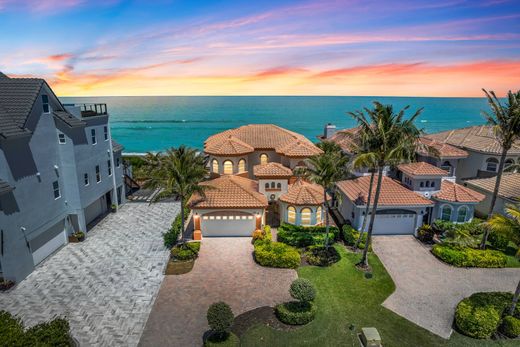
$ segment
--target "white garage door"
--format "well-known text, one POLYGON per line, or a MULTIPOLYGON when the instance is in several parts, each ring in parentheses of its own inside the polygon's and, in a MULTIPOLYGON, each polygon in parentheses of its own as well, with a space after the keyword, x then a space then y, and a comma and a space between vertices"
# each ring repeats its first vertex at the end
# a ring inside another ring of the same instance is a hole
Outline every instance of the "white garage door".
POLYGON ((61 221, 52 227, 43 232, 33 239, 29 241, 32 252, 34 266, 38 264, 58 249, 65 244, 67 239, 66 232, 64 229, 64 221, 61 221))
POLYGON ((103 198, 100 198, 85 208, 85 217, 86 223, 87 225, 97 218, 99 216, 104 212, 103 205, 105 203, 103 198))
POLYGON ((202 216, 201 225, 201 231, 204 236, 210 236, 208 237, 216 236, 220 237, 227 236, 251 236, 256 226, 254 215, 229 215, 229 213, 217 214, 219 213, 210 213, 212 214, 202 216))
MULTIPOLYGON (((374 223, 373 235, 385 235, 414 234, 415 228, 415 222, 416 214, 377 214, 374 223)), ((368 229, 368 220, 366 229, 368 229)))

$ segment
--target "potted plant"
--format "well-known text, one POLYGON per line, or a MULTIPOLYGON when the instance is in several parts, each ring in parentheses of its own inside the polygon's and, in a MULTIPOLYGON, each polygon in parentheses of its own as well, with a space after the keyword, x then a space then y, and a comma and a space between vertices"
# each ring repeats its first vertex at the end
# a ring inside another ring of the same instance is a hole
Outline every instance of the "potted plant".
POLYGON ((111 212, 113 213, 117 212, 117 206, 114 204, 112 204, 111 207, 111 212))
POLYGON ((78 232, 74 232, 73 234, 69 236, 69 242, 74 243, 81 242, 85 240, 85 233, 81 231, 76 231, 78 232))
POLYGON ((4 279, 5 278, 0 278, 0 292, 2 291, 6 291, 13 287, 15 284, 13 281, 4 279))

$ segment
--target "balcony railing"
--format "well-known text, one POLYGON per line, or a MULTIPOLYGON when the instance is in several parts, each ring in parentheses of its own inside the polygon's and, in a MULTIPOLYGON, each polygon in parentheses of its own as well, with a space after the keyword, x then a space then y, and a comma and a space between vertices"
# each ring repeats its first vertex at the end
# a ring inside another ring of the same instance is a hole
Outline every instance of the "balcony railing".
POLYGON ((80 107, 81 115, 81 116, 85 118, 89 117, 105 115, 108 115, 106 103, 93 103, 91 104, 83 104, 75 105, 80 107))

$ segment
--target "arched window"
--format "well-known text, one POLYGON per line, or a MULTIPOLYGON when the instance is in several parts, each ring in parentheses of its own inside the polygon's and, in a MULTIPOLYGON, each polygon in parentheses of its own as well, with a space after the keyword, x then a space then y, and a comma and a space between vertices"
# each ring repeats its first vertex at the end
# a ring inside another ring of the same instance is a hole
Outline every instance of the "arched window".
POLYGON ((446 171, 451 175, 452 171, 452 167, 450 162, 449 161, 445 161, 441 166, 441 170, 442 169, 446 171))
POLYGON ((430 181, 426 181, 426 187, 430 187, 430 181))
POLYGON ((281 189, 281 183, 277 183, 277 188, 280 189, 281 189))
POLYGON ((504 167, 507 168, 514 164, 514 160, 512 159, 507 159, 505 162, 505 163, 504 167))
POLYGON ((322 208, 323 207, 319 206, 316 211, 316 222, 317 224, 321 224, 322 220, 322 208))
POLYGON ((434 188, 435 186, 435 181, 432 181, 431 184, 431 188, 434 188))
POLYGON ((457 217, 457 222, 462 223, 466 222, 466 220, 468 212, 468 208, 465 206, 461 206, 460 208, 459 206, 457 217))
POLYGON ((246 171, 246 161, 244 159, 240 159, 238 163, 238 172, 241 173, 246 171))
POLYGON ((420 186, 421 188, 424 187, 424 182, 420 182, 420 186))
POLYGON ((296 211, 294 207, 293 206, 289 206, 287 209, 287 219, 288 223, 295 224, 296 220, 296 211))
POLYGON ((445 221, 450 221, 451 219, 452 210, 451 206, 447 205, 446 205, 442 207, 442 212, 441 219, 445 221))
POLYGON ((488 158, 486 161, 486 170, 492 172, 496 172, 497 170, 498 164, 498 160, 495 158, 488 158))
POLYGON ((268 189, 269 189, 269 183, 265 183, 265 188, 268 189))
POLYGON ((264 153, 260 155, 260 164, 267 164, 268 162, 268 155, 264 153))
POLYGON ((312 212, 310 208, 303 208, 300 213, 301 215, 301 225, 306 226, 312 225, 311 224, 311 218, 312 212))
POLYGON ((217 173, 218 175, 219 171, 219 164, 217 160, 215 159, 213 159, 212 162, 212 171, 213 173, 217 173))
POLYGON ((233 174, 233 162, 229 160, 225 160, 223 164, 223 173, 228 175, 233 174))

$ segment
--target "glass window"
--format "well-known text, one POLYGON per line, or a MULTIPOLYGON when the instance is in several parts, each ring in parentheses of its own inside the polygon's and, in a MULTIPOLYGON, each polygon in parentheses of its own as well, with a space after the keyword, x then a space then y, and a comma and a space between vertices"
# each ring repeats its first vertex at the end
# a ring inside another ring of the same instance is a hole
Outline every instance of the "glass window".
POLYGON ((212 162, 212 172, 215 173, 219 173, 219 164, 217 160, 215 159, 213 159, 212 162))
POLYGON ((451 169, 452 169, 451 165, 449 161, 445 161, 441 166, 441 170, 442 169, 446 171, 451 175, 451 169))
POLYGON ((120 165, 120 157, 117 157, 116 160, 116 165, 119 169, 120 165))
POLYGON ((60 189, 59 187, 59 183, 58 181, 54 181, 53 184, 54 198, 57 199, 61 197, 60 189))
POLYGON ((104 126, 104 140, 107 141, 108 141, 108 127, 106 126, 104 126))
POLYGON ((238 172, 241 173, 246 171, 246 161, 244 159, 240 159, 238 163, 238 172))
POLYGON ((264 153, 260 155, 260 164, 267 164, 268 162, 268 155, 264 153))
POLYGON ((95 170, 96 172, 96 181, 98 184, 101 180, 100 172, 100 168, 99 165, 97 165, 95 170))
POLYGON ((96 133, 95 129, 91 129, 91 140, 93 145, 95 145, 97 142, 96 133))
POLYGON ((43 112, 46 113, 50 113, 50 109, 49 100, 47 95, 42 95, 42 100, 43 112))
POLYGON ((107 162, 108 174, 108 176, 111 176, 112 175, 112 171, 111 162, 109 159, 107 162))
POLYGON ((448 205, 446 205, 442 208, 442 212, 441 219, 445 221, 450 221, 451 219, 452 208, 448 205))
POLYGON ((431 187, 434 188, 435 186, 435 181, 432 181, 431 183, 431 187))
POLYGON ((316 222, 317 224, 321 224, 322 220, 322 208, 323 207, 319 206, 316 211, 316 222))
POLYGON ((486 170, 492 172, 496 172, 497 170, 498 164, 498 160, 495 158, 488 158, 486 161, 486 170))
POLYGON ((312 212, 310 208, 303 208, 301 211, 301 225, 302 225, 306 226, 311 225, 311 216, 312 212))
POLYGON ((275 187, 275 182, 271 182, 271 188, 274 189, 275 187))
POLYGON ((58 134, 59 144, 64 144, 66 143, 66 139, 65 134, 61 133, 58 134))
POLYGON ((269 183, 265 183, 265 189, 269 189, 269 183))
POLYGON ((514 160, 512 159, 507 159, 505 162, 505 163, 504 167, 507 168, 514 164, 514 160))
POLYGON ((290 206, 287 209, 287 213, 288 213, 287 217, 288 223, 295 224, 296 220, 296 211, 294 207, 290 206))
POLYGON ((228 160, 225 160, 223 164, 223 173, 228 175, 233 174, 233 165, 232 161, 228 160))
POLYGON ((468 213, 468 208, 465 206, 463 206, 458 209, 457 222, 462 223, 466 222, 467 215, 468 213))
POLYGON ((84 185, 87 186, 89 185, 89 177, 88 173, 85 173, 84 176, 84 185))
POLYGON ((420 182, 420 186, 421 188, 424 187, 424 182, 420 182))
POLYGON ((277 188, 280 189, 281 189, 281 183, 277 183, 277 188))

